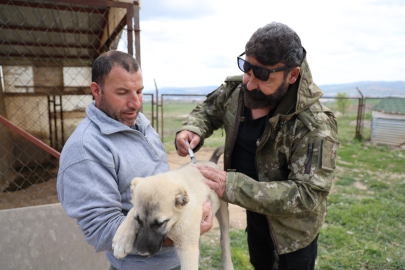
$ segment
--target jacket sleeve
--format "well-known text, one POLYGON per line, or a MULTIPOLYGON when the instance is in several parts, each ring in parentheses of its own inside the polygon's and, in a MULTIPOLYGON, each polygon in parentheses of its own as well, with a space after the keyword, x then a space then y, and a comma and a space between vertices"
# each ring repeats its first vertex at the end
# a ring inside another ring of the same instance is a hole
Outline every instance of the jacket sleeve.
POLYGON ((183 130, 191 131, 199 135, 201 139, 200 144, 193 150, 196 151, 203 145, 205 139, 212 135, 213 131, 220 128, 223 124, 224 105, 232 91, 237 85, 236 83, 227 83, 222 85, 217 89, 211 93, 207 95, 206 100, 202 104, 198 104, 195 109, 191 112, 187 119, 183 122, 183 126, 177 133, 183 130))
POLYGON ((87 242, 95 247, 96 252, 112 249, 112 240, 118 227, 125 218, 122 211, 121 197, 116 180, 115 172, 114 168, 91 160, 84 160, 67 167, 62 173, 58 175, 57 187, 59 199, 67 215, 76 219, 79 226, 85 236, 87 242))
POLYGON ((241 173, 228 172, 226 180, 226 188, 223 199, 228 202, 238 205, 252 211, 271 216, 275 216, 288 215, 312 211, 326 198, 331 186, 337 154, 337 149, 339 145, 337 141, 337 132, 324 123, 317 129, 307 133, 296 141, 288 163, 288 167, 290 172, 287 179, 281 181, 259 182, 241 173))

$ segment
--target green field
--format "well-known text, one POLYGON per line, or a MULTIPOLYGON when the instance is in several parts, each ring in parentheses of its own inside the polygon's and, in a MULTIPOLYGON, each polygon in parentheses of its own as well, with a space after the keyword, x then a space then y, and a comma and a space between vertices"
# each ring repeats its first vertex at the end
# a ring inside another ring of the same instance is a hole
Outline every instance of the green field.
MULTIPOLYGON (((184 117, 192 111, 196 107, 197 103, 191 103, 177 102, 171 101, 173 102, 165 102, 164 107, 163 122, 164 131, 163 138, 165 147, 167 152, 175 150, 174 144, 174 140, 176 132, 181 128, 184 117)), ((204 145, 206 147, 216 147, 224 143, 225 139, 223 132, 220 128, 219 130, 215 131, 211 137, 205 140, 204 145)), ((143 112, 150 120, 151 118, 151 103, 144 103, 143 112)), ((160 107, 158 116, 159 122, 159 128, 158 126, 159 135, 162 137, 161 121, 162 117, 160 107)), ((156 128, 156 120, 154 123, 155 130, 156 128)))
MULTIPOLYGON (((319 237, 316 269, 405 269, 405 151, 381 145, 372 145, 369 140, 371 128, 363 128, 363 140, 354 140, 355 127, 354 123, 357 118, 357 100, 353 100, 348 113, 338 118, 340 146, 338 155, 337 166, 334 176, 334 183, 328 198, 328 215, 319 237)), ((164 142, 167 151, 173 150, 174 133, 181 127, 182 120, 177 116, 187 114, 195 107, 196 103, 167 103, 165 108, 164 115, 164 125, 165 129, 164 142)), ((251 269, 244 230, 238 230, 231 228, 232 254, 235 269, 251 269)), ((201 269, 221 269, 221 255, 218 241, 210 241, 206 240, 201 242, 201 269)), ((206 145, 213 147, 223 143, 222 130, 217 130, 211 138, 206 140, 206 145)), ((371 109, 379 100, 368 100, 365 121, 371 121, 371 109)), ((211 230, 205 238, 214 239, 218 238, 218 230, 211 230)), ((336 103, 332 102, 325 102, 332 110, 337 111, 336 103)))

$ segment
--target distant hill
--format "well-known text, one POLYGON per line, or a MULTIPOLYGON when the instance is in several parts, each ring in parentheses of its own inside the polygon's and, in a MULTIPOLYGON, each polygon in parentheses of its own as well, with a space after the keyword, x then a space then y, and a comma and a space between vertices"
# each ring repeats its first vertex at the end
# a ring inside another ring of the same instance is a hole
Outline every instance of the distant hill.
MULTIPOLYGON (((189 87, 165 87, 159 88, 159 96, 162 94, 202 94, 206 95, 213 91, 219 87, 219 85, 217 86, 209 86, 189 87)), ((144 91, 144 93, 151 93, 155 94, 155 89, 151 90, 144 91)))
POLYGON ((381 81, 362 81, 358 82, 343 84, 319 85, 319 86, 325 94, 324 96, 336 96, 338 92, 346 92, 350 94, 350 96, 359 96, 359 94, 355 87, 360 89, 364 96, 373 97, 401 97, 405 98, 405 81, 397 81, 393 82, 381 81))
MULTIPOLYGON (((381 81, 360 81, 362 82, 357 82, 342 84, 319 85, 319 86, 325 94, 324 97, 332 97, 336 96, 338 92, 347 92, 351 96, 359 96, 359 94, 355 87, 358 87, 364 96, 373 97, 401 97, 405 98, 405 81, 397 81, 393 82, 381 81)), ((159 96, 162 94, 201 94, 206 95, 219 87, 219 85, 215 86, 187 87, 163 87, 159 89, 159 96)), ((151 93, 155 94, 155 90, 148 90, 144 93, 151 93)))

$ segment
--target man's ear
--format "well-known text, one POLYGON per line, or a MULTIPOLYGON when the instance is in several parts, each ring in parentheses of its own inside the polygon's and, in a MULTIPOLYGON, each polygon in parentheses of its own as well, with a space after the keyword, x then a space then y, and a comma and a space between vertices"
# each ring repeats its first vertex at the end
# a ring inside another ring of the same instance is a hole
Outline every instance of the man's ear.
POLYGON ((90 88, 93 96, 96 101, 96 104, 98 104, 101 98, 101 91, 102 91, 100 86, 95 82, 93 82, 90 84, 90 88))
POLYGON ((145 178, 136 177, 138 178, 134 178, 131 182, 130 189, 132 194, 134 191, 134 190, 138 184, 142 182, 144 179, 145 178))
POLYGON ((291 84, 295 83, 299 76, 300 72, 300 67, 295 67, 290 73, 288 76, 289 76, 288 83, 291 84))

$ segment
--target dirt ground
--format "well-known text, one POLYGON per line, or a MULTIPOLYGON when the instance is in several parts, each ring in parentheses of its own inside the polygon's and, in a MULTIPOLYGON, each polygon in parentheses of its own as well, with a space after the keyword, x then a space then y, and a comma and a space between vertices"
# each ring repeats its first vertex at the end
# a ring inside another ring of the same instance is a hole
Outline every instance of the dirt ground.
MULTIPOLYGON (((235 205, 229 204, 228 206, 230 214, 230 226, 236 229, 246 229, 246 213, 245 209, 235 205)), ((190 156, 184 157, 177 156, 177 152, 172 151, 167 154, 170 167, 171 171, 180 167, 184 164, 190 162, 190 156)), ((195 154, 196 160, 209 160, 215 148, 202 148, 195 154)), ((218 165, 223 168, 222 156, 218 161, 218 165)), ((218 223, 216 219, 214 219, 214 223, 213 228, 218 228, 218 223)))

